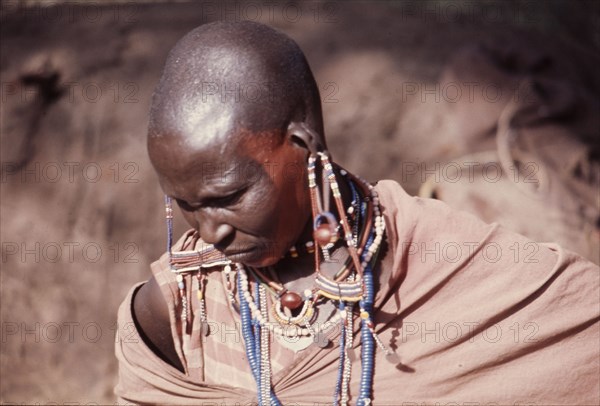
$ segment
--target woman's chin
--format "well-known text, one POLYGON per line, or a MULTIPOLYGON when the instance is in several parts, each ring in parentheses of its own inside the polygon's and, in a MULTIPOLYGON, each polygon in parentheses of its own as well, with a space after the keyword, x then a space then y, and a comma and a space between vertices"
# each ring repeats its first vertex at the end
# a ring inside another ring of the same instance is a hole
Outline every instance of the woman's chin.
POLYGON ((266 267, 273 266, 278 263, 281 257, 276 257, 272 255, 266 255, 258 256, 258 255, 253 257, 249 255, 247 258, 243 258, 240 262, 245 265, 256 268, 262 268, 266 267))
POLYGON ((278 262, 276 261, 255 261, 251 262, 250 261, 246 262, 242 262, 243 265, 248 266, 254 268, 263 268, 267 267, 272 266, 278 262))

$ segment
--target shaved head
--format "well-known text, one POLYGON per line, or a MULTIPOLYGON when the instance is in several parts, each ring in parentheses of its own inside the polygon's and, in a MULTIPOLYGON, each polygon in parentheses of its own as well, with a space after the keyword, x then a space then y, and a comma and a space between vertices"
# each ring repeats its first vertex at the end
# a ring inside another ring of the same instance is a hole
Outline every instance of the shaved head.
POLYGON ((323 129, 319 91, 309 66, 301 50, 295 42, 283 34, 267 26, 258 23, 246 22, 216 22, 200 26, 183 37, 170 52, 161 78, 153 98, 148 136, 150 148, 153 139, 175 136, 188 146, 200 147, 205 144, 230 140, 233 133, 258 134, 270 133, 283 135, 291 122, 303 122, 322 136, 323 129))
POLYGON ((319 91, 309 66, 301 50, 294 41, 270 27, 252 22, 217 22, 198 27, 182 38, 171 51, 153 97, 148 135, 148 152, 164 193, 176 201, 188 223, 198 231, 203 241, 213 245, 227 256, 254 266, 263 266, 275 264, 301 236, 312 236, 311 207, 307 176, 307 159, 309 154, 325 150, 319 91))

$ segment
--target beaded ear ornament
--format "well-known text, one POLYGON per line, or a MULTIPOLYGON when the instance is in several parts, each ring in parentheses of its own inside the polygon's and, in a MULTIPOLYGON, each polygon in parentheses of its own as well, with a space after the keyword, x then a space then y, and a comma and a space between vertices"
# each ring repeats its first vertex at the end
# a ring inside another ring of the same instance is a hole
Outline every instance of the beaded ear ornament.
POLYGON ((167 228, 167 251, 171 272, 175 273, 179 294, 179 301, 178 306, 181 312, 180 316, 182 323, 182 331, 188 333, 191 326, 191 314, 186 287, 195 283, 197 287, 197 297, 200 316, 202 334, 207 337, 210 332, 206 315, 205 294, 206 273, 210 268, 223 267, 224 282, 228 293, 230 303, 237 307, 234 296, 231 263, 225 256, 211 245, 205 244, 199 248, 195 248, 198 238, 192 238, 190 242, 180 250, 173 251, 173 215, 172 200, 169 196, 165 196, 165 213, 167 228))

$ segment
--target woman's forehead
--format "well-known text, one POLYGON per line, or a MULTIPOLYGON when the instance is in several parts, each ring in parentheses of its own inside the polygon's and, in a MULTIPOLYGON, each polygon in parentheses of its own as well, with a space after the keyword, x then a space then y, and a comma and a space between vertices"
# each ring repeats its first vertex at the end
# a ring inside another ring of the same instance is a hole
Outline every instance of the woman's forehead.
POLYGON ((260 159, 267 156, 282 144, 283 138, 280 130, 275 130, 256 132, 250 131, 242 128, 231 131, 225 134, 207 136, 203 134, 186 134, 178 133, 149 139, 149 152, 152 160, 160 160, 164 157, 170 157, 169 161, 176 161, 182 163, 204 160, 214 161, 218 160, 235 161, 249 159, 260 159))
POLYGON ((246 186, 252 181, 267 175, 262 165, 250 157, 241 155, 235 155, 212 158, 204 154, 191 154, 191 158, 186 163, 182 160, 175 162, 164 170, 159 172, 160 182, 165 192, 169 195, 191 201, 199 200, 216 195, 225 194, 246 186))
POLYGON ((179 142, 174 136, 161 140, 159 148, 151 154, 153 163, 165 187, 173 187, 177 185, 190 184, 186 180, 195 179, 194 184, 211 185, 218 187, 234 187, 241 184, 248 178, 256 178, 265 172, 263 166, 269 162, 274 162, 275 150, 281 143, 279 134, 272 132, 251 133, 246 131, 240 131, 233 137, 228 137, 220 142, 206 143, 202 145, 191 145, 179 142))

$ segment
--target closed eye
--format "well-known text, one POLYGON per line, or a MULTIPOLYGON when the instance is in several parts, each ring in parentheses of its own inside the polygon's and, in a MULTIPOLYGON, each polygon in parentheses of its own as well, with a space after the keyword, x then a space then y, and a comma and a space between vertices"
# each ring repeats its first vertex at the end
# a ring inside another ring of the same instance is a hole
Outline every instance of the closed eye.
POLYGON ((197 210, 197 207, 195 207, 191 205, 185 201, 181 199, 175 199, 179 207, 183 210, 187 212, 192 212, 197 210))
POLYGON ((208 199, 205 203, 206 206, 211 207, 220 208, 229 207, 233 206, 238 203, 241 199, 246 190, 247 189, 241 189, 226 196, 220 197, 216 197, 208 199))
POLYGON ((237 191, 228 195, 220 197, 214 197, 206 199, 202 205, 192 205, 181 199, 175 199, 180 208, 185 211, 189 212, 193 212, 197 210, 201 207, 224 208, 233 206, 238 203, 241 199, 246 190, 245 188, 237 191))

